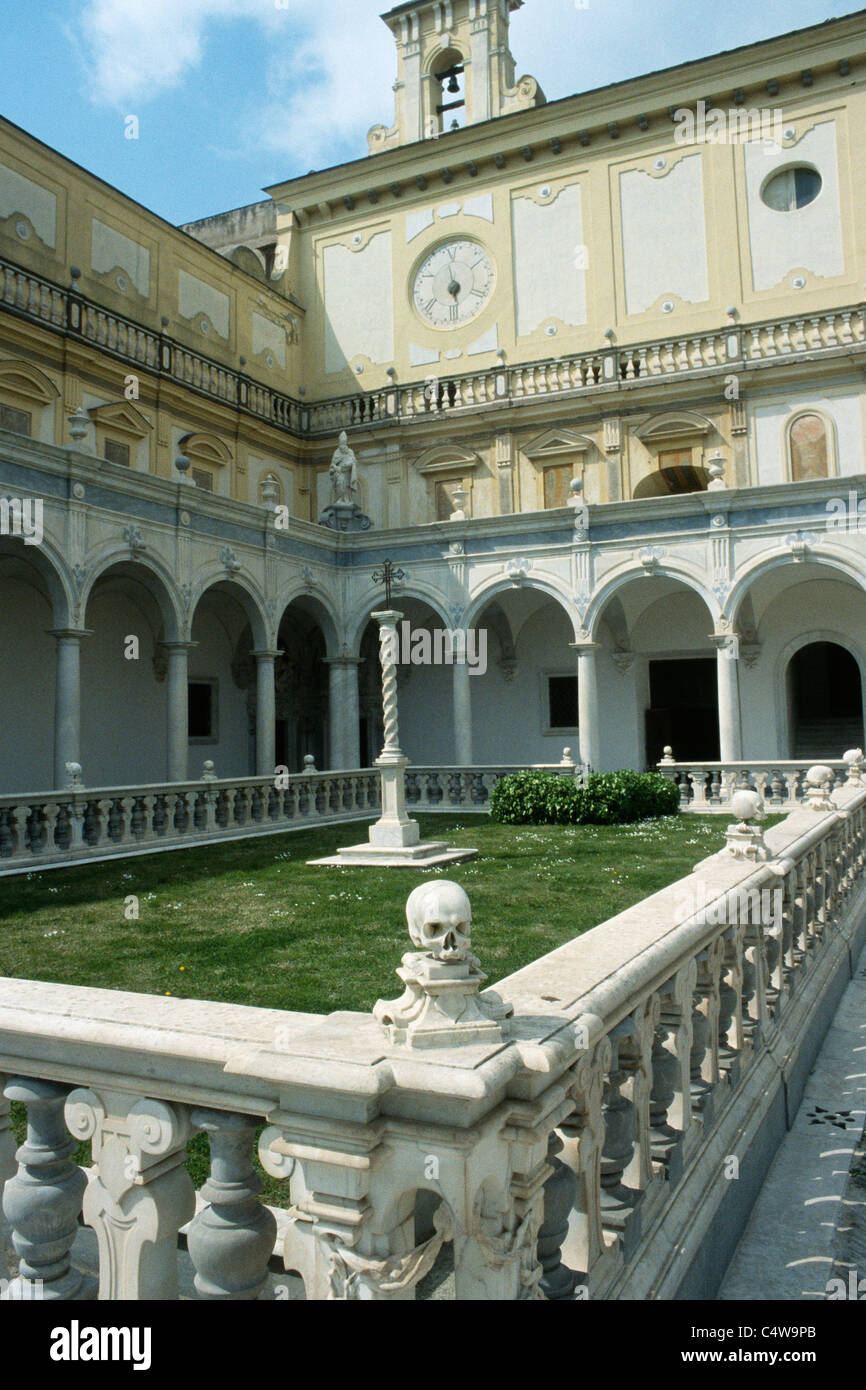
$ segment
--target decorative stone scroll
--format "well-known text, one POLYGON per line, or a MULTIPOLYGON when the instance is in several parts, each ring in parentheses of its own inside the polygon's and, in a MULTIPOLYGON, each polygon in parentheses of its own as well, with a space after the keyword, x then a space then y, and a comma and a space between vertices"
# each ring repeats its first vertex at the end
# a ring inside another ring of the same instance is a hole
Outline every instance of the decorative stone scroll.
POLYGON ((441 1047, 473 1042, 497 1042, 506 1036, 502 1025, 512 1010, 492 997, 480 998, 479 989, 487 978, 471 950, 471 906, 461 886, 443 879, 422 884, 408 897, 406 910, 410 936, 419 950, 403 956, 402 966, 396 972, 406 987, 403 995, 396 1001, 378 1001, 372 1013, 385 1030, 392 1044, 414 1047, 441 1047))
POLYGON ((379 1260, 361 1254, 346 1246, 335 1232, 324 1232, 322 1238, 329 1251, 328 1282, 328 1301, 343 1301, 361 1299, 370 1294, 380 1298, 409 1293, 432 1268, 444 1244, 454 1237, 453 1219, 447 1206, 442 1204, 433 1215, 434 1236, 406 1254, 379 1260))

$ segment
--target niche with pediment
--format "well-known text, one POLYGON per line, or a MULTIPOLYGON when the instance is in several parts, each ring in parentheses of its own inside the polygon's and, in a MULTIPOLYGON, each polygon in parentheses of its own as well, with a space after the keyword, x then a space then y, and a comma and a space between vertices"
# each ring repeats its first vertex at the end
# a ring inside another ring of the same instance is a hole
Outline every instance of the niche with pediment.
POLYGON ((45 442, 54 442, 54 404, 60 394, 59 389, 45 373, 25 362, 14 360, 1 360, 0 365, 0 428, 19 435, 39 439, 45 442))
POLYGON ((571 482, 578 478, 583 484, 583 495, 590 503, 605 500, 600 494, 601 482, 599 472, 602 455, 592 438, 569 429, 549 429, 522 447, 522 453, 531 465, 532 471, 528 479, 529 497, 533 498, 536 511, 567 507, 571 493, 571 482))
POLYGON ((149 467, 149 455, 153 426, 149 419, 131 402, 121 401, 90 407, 87 413, 93 421, 95 427, 97 455, 109 463, 147 471, 149 467))
POLYGON ((634 432, 632 455, 632 494, 635 499, 705 491, 711 478, 706 466, 711 449, 722 442, 721 437, 709 419, 696 413, 682 411, 651 417, 634 432))
POLYGON ((426 500, 422 521, 449 521, 457 509, 455 495, 461 488, 467 495, 463 508, 467 517, 473 514, 473 489, 477 472, 482 466, 482 460, 476 453, 459 445, 445 445, 432 448, 424 452, 414 463, 415 472, 423 479, 426 486, 426 500))

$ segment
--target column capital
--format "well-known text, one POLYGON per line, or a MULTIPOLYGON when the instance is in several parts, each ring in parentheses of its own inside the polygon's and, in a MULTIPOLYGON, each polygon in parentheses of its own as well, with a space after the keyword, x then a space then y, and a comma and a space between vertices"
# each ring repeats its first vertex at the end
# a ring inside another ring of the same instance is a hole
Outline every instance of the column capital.
POLYGON ((404 614, 396 610, 384 610, 371 613, 371 618, 384 626, 394 626, 404 618, 404 614))
POLYGON ((272 649, 265 648, 261 649, 253 649, 251 655, 258 661, 275 660, 285 654, 282 649, 272 649))
POLYGON ((321 658, 322 663, 332 667, 358 667, 365 662, 365 658, 345 656, 341 655, 336 657, 329 657, 321 658))
POLYGON ((602 643, 591 642, 577 642, 569 644, 572 649, 576 650, 579 656, 586 656, 593 655, 604 648, 602 643))
POLYGON ((59 640, 77 640, 94 635, 94 630, 71 628, 46 629, 48 634, 59 640))
POLYGON ((169 652, 188 652, 198 647, 200 643, 190 640, 172 640, 166 641, 164 640, 157 644, 169 652))

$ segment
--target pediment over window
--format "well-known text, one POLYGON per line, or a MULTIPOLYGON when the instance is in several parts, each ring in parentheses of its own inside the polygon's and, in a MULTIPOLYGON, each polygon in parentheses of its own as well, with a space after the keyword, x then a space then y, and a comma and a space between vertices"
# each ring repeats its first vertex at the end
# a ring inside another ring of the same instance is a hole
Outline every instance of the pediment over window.
POLYGON ((59 390, 47 375, 35 367, 27 363, 13 360, 2 360, 0 364, 0 390, 26 399, 42 406, 47 405, 60 396, 59 390))
POLYGON ((595 447, 595 442, 589 437, 567 429, 549 429, 526 445, 522 446, 522 453, 532 461, 584 454, 595 447))
POLYGON ((714 428, 711 421, 705 417, 691 412, 679 411, 653 417, 636 431, 637 437, 647 444, 657 444, 698 438, 708 435, 714 428))
POLYGON ((89 408, 88 413, 97 424, 115 431, 130 435, 138 439, 144 438, 154 427, 143 413, 130 403, 125 401, 107 403, 103 405, 89 408))
POLYGON ((435 446, 426 451, 415 461, 414 466, 419 473, 426 475, 441 473, 456 473, 465 474, 470 473, 482 464, 481 458, 475 453, 458 445, 435 446))
POLYGON ((179 442, 182 453, 194 460, 214 466, 222 467, 231 463, 231 454, 227 447, 218 437, 204 433, 192 433, 184 436, 179 442))

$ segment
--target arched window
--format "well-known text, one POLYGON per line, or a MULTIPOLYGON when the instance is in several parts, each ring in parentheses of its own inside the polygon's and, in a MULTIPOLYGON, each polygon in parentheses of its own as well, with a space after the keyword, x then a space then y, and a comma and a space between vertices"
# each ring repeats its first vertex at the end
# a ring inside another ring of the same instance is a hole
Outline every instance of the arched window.
POLYGON ((802 414, 791 423, 789 430, 790 475, 792 481, 806 481, 829 477, 829 440, 826 422, 818 414, 802 414))

